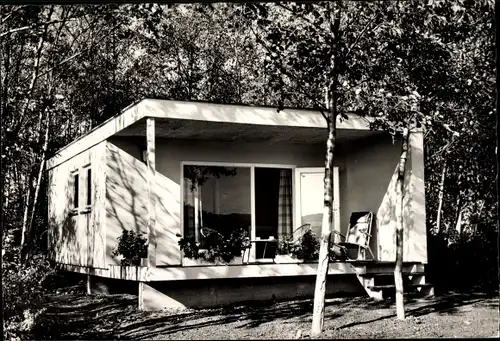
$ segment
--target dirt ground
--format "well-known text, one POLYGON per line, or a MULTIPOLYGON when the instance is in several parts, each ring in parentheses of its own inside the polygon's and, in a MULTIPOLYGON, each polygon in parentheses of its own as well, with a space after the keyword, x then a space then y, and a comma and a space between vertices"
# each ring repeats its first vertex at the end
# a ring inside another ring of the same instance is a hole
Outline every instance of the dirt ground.
MULTIPOLYGON (((110 296, 96 295, 88 296, 82 293, 81 287, 47 295, 46 310, 33 337, 39 339, 252 339, 280 339, 309 338, 309 331, 311 323, 312 300, 302 300, 283 302, 260 302, 256 304, 205 310, 188 310, 153 312, 142 312, 137 310, 137 297, 128 295, 114 295, 110 296)), ((499 302, 498 295, 450 293, 442 296, 424 299, 408 299, 406 305, 407 318, 403 321, 396 320, 394 303, 390 301, 376 302, 366 297, 342 298, 331 299, 326 301, 324 338, 399 338, 470 337, 495 337, 499 335, 499 302)))

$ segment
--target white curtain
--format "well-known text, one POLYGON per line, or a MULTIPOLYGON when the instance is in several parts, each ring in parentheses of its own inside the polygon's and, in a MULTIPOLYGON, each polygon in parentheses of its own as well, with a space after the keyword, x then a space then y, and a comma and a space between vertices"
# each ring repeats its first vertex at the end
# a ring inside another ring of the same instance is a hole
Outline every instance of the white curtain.
POLYGON ((189 179, 184 178, 184 206, 188 208, 185 210, 187 226, 186 225, 188 235, 194 235, 197 242, 199 242, 199 236, 201 227, 203 226, 202 213, 201 186, 196 183, 193 187, 193 182, 189 179))

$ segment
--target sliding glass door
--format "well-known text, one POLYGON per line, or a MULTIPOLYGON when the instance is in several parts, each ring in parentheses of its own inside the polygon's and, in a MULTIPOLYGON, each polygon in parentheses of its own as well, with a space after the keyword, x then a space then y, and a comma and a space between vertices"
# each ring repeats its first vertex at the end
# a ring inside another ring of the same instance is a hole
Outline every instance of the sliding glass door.
POLYGON ((278 240, 292 234, 293 224, 292 169, 261 167, 255 167, 254 177, 255 197, 255 259, 270 259, 274 257, 278 240))
POLYGON ((251 239, 251 260, 271 260, 275 254, 278 240, 293 234, 293 168, 266 166, 241 165, 233 166, 219 165, 183 164, 183 222, 184 236, 192 235, 199 242, 202 237, 202 228, 210 228, 229 238, 232 231, 242 228, 247 230, 251 239))

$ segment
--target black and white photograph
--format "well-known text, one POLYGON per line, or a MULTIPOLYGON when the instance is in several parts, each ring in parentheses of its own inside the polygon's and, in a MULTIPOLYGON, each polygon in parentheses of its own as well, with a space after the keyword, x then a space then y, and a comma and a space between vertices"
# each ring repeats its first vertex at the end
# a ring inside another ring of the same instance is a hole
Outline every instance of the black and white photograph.
POLYGON ((0 3, 0 59, 2 263, 3 339, 16 340, 323 339, 499 338, 499 234, 496 4, 491 0, 336 0, 332 1, 162 2, 0 3))

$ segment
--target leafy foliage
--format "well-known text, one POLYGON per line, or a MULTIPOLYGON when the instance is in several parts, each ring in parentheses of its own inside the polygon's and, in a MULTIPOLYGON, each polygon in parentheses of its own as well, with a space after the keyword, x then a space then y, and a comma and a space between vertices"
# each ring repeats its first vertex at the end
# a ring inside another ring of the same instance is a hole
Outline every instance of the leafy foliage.
POLYGON ((236 257, 241 257, 243 251, 249 248, 250 245, 248 231, 244 229, 238 229, 232 231, 230 235, 227 237, 215 231, 211 231, 207 236, 201 238, 201 243, 197 243, 194 236, 188 236, 180 239, 178 243, 185 257, 195 259, 202 259, 208 262, 215 263, 220 261, 228 263, 236 257))
POLYGON ((197 185, 202 186, 208 179, 213 178, 217 178, 229 176, 235 176, 237 173, 237 169, 219 166, 188 166, 184 168, 184 177, 191 180, 191 190, 194 191, 197 185))
POLYGON ((293 246, 293 240, 292 236, 287 238, 281 238, 278 242, 276 250, 276 255, 290 255, 292 254, 293 246))
POLYGON ((141 266, 141 258, 147 258, 147 238, 143 237, 143 234, 134 232, 133 230, 123 230, 121 235, 118 238, 118 242, 117 246, 113 249, 112 254, 113 257, 121 258, 121 265, 126 266, 141 266))
MULTIPOLYGON (((178 244, 185 257, 193 259, 199 259, 201 256, 199 252, 200 249, 199 244, 196 240, 195 236, 190 235, 179 239, 178 244)), ((177 234, 178 237, 181 237, 181 234, 177 234)))
POLYGON ((15 247, 10 247, 4 244, 3 247, 5 252, 2 257, 2 286, 3 308, 4 330, 4 339, 31 338, 30 333, 37 322, 40 315, 44 311, 41 306, 45 292, 43 285, 45 279, 55 272, 54 268, 45 255, 38 253, 31 258, 28 263, 20 265, 18 260, 19 254, 19 249, 15 247))
POLYGON ((311 261, 318 260, 319 254, 319 245, 320 247, 319 241, 315 234, 311 230, 307 230, 303 235, 298 243, 293 245, 292 250, 291 248, 291 253, 294 258, 301 259, 305 261, 311 261))
MULTIPOLYGON (((490 1, 430 1, 425 2, 364 2, 346 1, 306 3, 187 4, 55 5, 1 5, 0 41, 1 155, 3 241, 6 259, 14 256, 32 214, 33 238, 29 241, 33 254, 46 250, 47 205, 44 161, 61 148, 141 97, 161 97, 170 99, 301 107, 316 107, 324 111, 324 92, 333 79, 332 55, 338 52, 337 87, 339 115, 354 112, 372 117, 383 128, 396 134, 406 123, 425 129, 426 213, 430 235, 445 240, 438 248, 446 257, 438 257, 431 261, 453 270, 457 274, 471 269, 469 258, 481 264, 474 276, 486 283, 489 272, 498 270, 494 239, 498 231, 497 194, 493 185, 497 179, 496 160, 495 105, 496 95, 494 25, 495 9, 490 1), (331 34, 332 17, 341 10, 340 23, 341 39, 335 43, 331 34), (436 221, 442 191, 441 227, 436 221), (441 169, 446 162, 444 187, 441 192, 441 169), (34 198, 38 186, 40 195, 34 198)), ((11 283, 37 283, 8 273, 11 283)), ((30 262, 17 268, 38 278, 30 262)), ((21 320, 24 310, 13 310, 21 320)))

